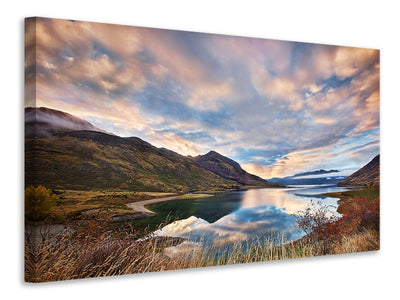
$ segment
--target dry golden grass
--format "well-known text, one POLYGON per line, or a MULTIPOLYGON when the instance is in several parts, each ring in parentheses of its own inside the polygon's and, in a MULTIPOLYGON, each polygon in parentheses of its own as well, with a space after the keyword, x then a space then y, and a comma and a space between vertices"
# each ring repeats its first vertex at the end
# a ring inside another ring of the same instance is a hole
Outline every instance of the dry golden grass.
MULTIPOLYGON (((178 245, 183 239, 151 237, 144 239, 145 234, 138 232, 128 225, 121 225, 111 231, 106 219, 102 221, 98 218, 84 220, 74 223, 69 230, 56 234, 44 230, 44 234, 30 234, 31 230, 26 230, 25 255, 25 280, 29 282, 42 282, 117 275, 203 267, 297 258, 375 250, 379 250, 379 218, 369 218, 364 210, 353 208, 342 218, 329 225, 323 223, 322 230, 314 231, 303 238, 294 242, 272 239, 268 235, 251 242, 245 246, 238 241, 224 250, 214 245, 200 242, 196 247, 189 247, 184 251, 177 251, 173 256, 167 247, 178 245), (363 218, 358 222, 360 213, 363 218)), ((354 201, 353 205, 359 203, 364 204, 365 201, 354 201)))
POLYGON ((236 243, 228 252, 216 254, 213 249, 205 247, 205 248, 200 247, 192 253, 175 257, 174 257, 176 265, 180 268, 193 268, 213 266, 224 265, 249 263, 256 262, 300 258, 321 255, 318 245, 311 246, 300 243, 286 243, 277 247, 275 243, 268 239, 263 239, 252 243, 249 248, 245 248, 242 244, 236 243))
MULTIPOLYGON (((323 255, 323 250, 318 242, 312 244, 305 242, 287 243, 278 247, 268 240, 259 241, 252 245, 250 250, 246 251, 238 244, 234 250, 218 256, 213 253, 212 249, 206 250, 199 248, 193 252, 171 257, 164 254, 165 242, 160 242, 156 239, 137 242, 128 237, 119 239, 106 234, 97 239, 80 239, 67 236, 60 236, 55 239, 40 241, 36 243, 28 242, 25 247, 25 280, 29 282, 42 282, 118 275, 190 268, 195 268, 213 266, 299 258, 323 255)), ((366 232, 348 237, 343 237, 341 245, 337 244, 330 254, 347 253, 379 249, 379 243, 375 232, 366 232)))
POLYGON ((170 258, 162 254, 162 248, 154 241, 135 242, 129 238, 118 239, 106 234, 96 239, 95 238, 73 237, 66 235, 61 235, 54 238, 38 241, 28 241, 25 245, 25 280, 29 282, 42 282, 107 276, 165 270, 170 264, 170 258))
MULTIPOLYGON (((184 252, 180 255, 169 257, 164 252, 165 247, 176 245, 176 241, 154 238, 138 241, 136 236, 131 233, 121 236, 108 232, 100 234, 95 230, 87 230, 83 232, 72 232, 59 234, 50 238, 38 238, 34 239, 27 237, 25 248, 25 280, 29 282, 42 282, 107 276, 201 267, 246 263, 317 256, 324 255, 324 248, 319 241, 310 242, 306 239, 277 246, 269 238, 260 239, 253 243, 245 250, 242 244, 236 243, 229 252, 216 254, 212 246, 195 248, 190 252, 184 252)), ((362 233, 344 237, 332 247, 330 254, 356 252, 370 250, 375 250, 379 248, 379 235, 375 232, 367 231, 362 233)))
POLYGON ((180 196, 177 197, 176 200, 187 199, 191 199, 206 198, 214 196, 214 194, 209 194, 211 193, 205 194, 207 193, 192 194, 188 193, 190 194, 184 194, 180 196))
POLYGON ((379 233, 375 230, 370 229, 365 231, 348 236, 343 236, 339 242, 333 246, 333 253, 351 253, 367 251, 379 250, 380 246, 380 242, 379 233))
POLYGON ((139 192, 107 191, 86 191, 64 190, 55 191, 58 196, 57 205, 52 210, 52 214, 58 216, 63 216, 63 219, 80 219, 93 216, 94 215, 101 216, 102 218, 127 213, 135 212, 126 205, 128 203, 169 196, 177 194, 156 192, 139 192))

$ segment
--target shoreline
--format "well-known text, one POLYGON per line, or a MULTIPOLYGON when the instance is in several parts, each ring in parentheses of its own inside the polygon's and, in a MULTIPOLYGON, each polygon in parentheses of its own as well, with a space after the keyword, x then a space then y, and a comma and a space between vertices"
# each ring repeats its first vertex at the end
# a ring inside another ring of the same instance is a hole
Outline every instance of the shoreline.
POLYGON ((135 202, 127 203, 126 206, 134 210, 134 214, 140 214, 143 216, 138 218, 143 218, 156 215, 156 213, 146 208, 145 206, 156 203, 174 200, 192 199, 203 198, 211 197, 217 194, 230 192, 245 191, 252 189, 275 188, 289 188, 286 186, 269 186, 271 187, 263 186, 244 186, 237 189, 228 189, 220 191, 213 191, 211 194, 207 191, 198 194, 194 193, 185 194, 159 198, 144 200, 135 202))
POLYGON ((155 215, 156 213, 144 207, 147 205, 160 202, 168 201, 176 199, 176 198, 180 196, 169 196, 171 197, 166 197, 153 199, 145 200, 137 202, 132 202, 125 205, 135 211, 135 213, 144 213, 148 214, 155 215))
POLYGON ((238 189, 229 189, 221 191, 213 191, 211 194, 207 191, 198 194, 194 193, 185 194, 159 198, 144 200, 135 202, 127 203, 126 206, 134 210, 134 212, 126 214, 113 217, 113 222, 117 222, 126 221, 137 219, 141 219, 157 215, 158 214, 145 207, 146 206, 152 204, 168 201, 174 200, 195 199, 212 197, 217 194, 226 193, 232 192, 245 191, 253 189, 265 189, 263 188, 272 189, 270 188, 284 189, 291 188, 287 186, 278 187, 280 186, 269 187, 261 186, 244 186, 238 189))
POLYGON ((135 213, 139 213, 144 214, 143 217, 147 217, 152 216, 158 214, 146 208, 145 206, 156 203, 174 200, 178 200, 204 198, 211 197, 215 195, 213 194, 186 194, 182 195, 178 195, 160 198, 150 199, 136 202, 132 202, 125 205, 135 211, 135 213))

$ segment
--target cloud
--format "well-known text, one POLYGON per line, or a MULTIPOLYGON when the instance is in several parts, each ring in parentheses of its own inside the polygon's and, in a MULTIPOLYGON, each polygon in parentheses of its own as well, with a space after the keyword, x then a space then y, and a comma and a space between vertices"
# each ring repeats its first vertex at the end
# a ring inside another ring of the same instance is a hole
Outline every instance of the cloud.
POLYGON ((160 131, 154 132, 148 135, 149 139, 153 142, 155 146, 164 147, 170 150, 174 151, 183 155, 187 155, 196 156, 202 153, 201 149, 197 145, 197 144, 191 141, 178 136, 172 132, 167 132, 160 131))
POLYGON ((372 49, 357 48, 343 47, 339 47, 336 53, 334 61, 335 73, 340 77, 344 78, 353 76, 360 72, 361 72, 368 68, 370 65, 375 63, 379 58, 379 51, 372 49))
MULTIPOLYGON (((213 223, 209 223, 203 219, 192 216, 186 219, 180 220, 167 225, 161 229, 153 233, 158 236, 172 236, 186 238, 187 242, 177 248, 168 249, 167 252, 171 255, 177 254, 177 251, 183 251, 190 255, 196 247, 206 247, 211 244, 214 250, 218 250, 218 247, 225 247, 231 245, 237 245, 241 242, 245 242, 252 239, 256 239, 267 234, 271 234, 278 233, 288 240, 294 239, 302 235, 294 226, 294 218, 290 213, 296 213, 300 210, 305 208, 307 203, 297 200, 286 201, 286 197, 292 197, 289 195, 282 199, 281 198, 278 206, 261 204, 255 207, 242 207, 238 210, 219 219, 213 223), (283 202, 290 210, 280 208, 283 202)), ((291 195, 295 200, 296 196, 291 195)))
POLYGON ((265 166, 253 163, 242 164, 242 167, 248 172, 256 174, 266 179, 276 177, 283 177, 295 174, 299 170, 314 170, 325 164, 326 166, 326 162, 330 160, 331 155, 327 147, 321 147, 319 148, 293 151, 289 153, 283 157, 277 160, 274 164, 265 166))
MULTIPOLYGON (((68 112, 93 122, 96 126, 123 136, 138 136, 160 147, 165 147, 181 153, 194 155, 214 150, 237 160, 250 171, 265 177, 299 171, 305 168, 326 164, 328 159, 335 159, 348 166, 357 160, 346 154, 346 159, 337 159, 341 149, 349 149, 346 144, 358 139, 365 139, 373 131, 379 130, 379 68, 379 50, 354 48, 216 35, 106 24, 38 18, 28 21, 26 27, 26 106, 46 106, 68 112), (298 152, 316 148, 316 154, 298 152)), ((371 154, 377 148, 365 150, 371 154)))
POLYGON ((336 121, 337 120, 331 117, 327 117, 319 116, 321 117, 316 117, 314 120, 315 123, 317 124, 321 124, 330 125, 335 123, 336 121))
POLYGON ((266 100, 273 101, 287 101, 289 104, 288 108, 296 111, 302 108, 302 102, 300 98, 300 94, 297 92, 298 87, 295 82, 291 79, 286 77, 274 77, 269 74, 267 70, 262 67, 258 65, 253 67, 254 68, 252 73, 253 77, 253 81, 254 85, 258 92, 267 97, 266 100))
POLYGON ((187 101, 188 105, 195 108, 199 110, 212 111, 216 111, 219 107, 219 100, 222 98, 232 97, 233 94, 229 85, 225 83, 221 84, 205 83, 201 83, 203 84, 198 84, 196 89, 191 93, 190 97, 187 101))

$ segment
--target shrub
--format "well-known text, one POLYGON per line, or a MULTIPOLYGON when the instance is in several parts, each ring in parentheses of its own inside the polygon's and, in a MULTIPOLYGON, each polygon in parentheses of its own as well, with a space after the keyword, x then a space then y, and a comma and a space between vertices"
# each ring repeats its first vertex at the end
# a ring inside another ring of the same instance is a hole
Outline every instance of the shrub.
POLYGON ((339 220, 338 224, 343 232, 356 232, 361 231, 365 229, 370 229, 379 230, 379 218, 380 216, 379 199, 377 198, 371 201, 365 199, 359 198, 355 198, 350 201, 341 204, 339 208, 342 216, 339 220))
POLYGON ((322 242, 322 247, 324 254, 332 252, 332 248, 337 246, 345 239, 360 233, 368 231, 379 232, 379 199, 369 200, 358 198, 353 198, 341 204, 338 209, 342 215, 340 217, 336 217, 329 212, 329 206, 323 206, 319 202, 317 206, 313 203, 300 214, 297 218, 297 227, 304 231, 310 243, 322 242))
POLYGON ((306 233, 307 235, 313 233, 314 235, 322 233, 325 227, 330 224, 334 223, 338 219, 336 215, 331 210, 332 206, 323 205, 321 202, 314 203, 316 202, 311 201, 310 205, 298 215, 296 217, 296 223, 297 227, 306 233))
POLYGON ((331 241, 332 235, 328 232, 338 219, 338 218, 331 210, 332 206, 323 205, 321 202, 314 203, 312 200, 310 205, 296 217, 296 224, 298 228, 305 232, 307 238, 312 242, 321 242, 321 246, 324 255, 328 251, 331 241))
POLYGON ((43 220, 50 216, 51 209, 56 205, 57 195, 53 194, 51 190, 40 185, 36 187, 30 186, 25 189, 25 216, 28 220, 37 221, 43 220))

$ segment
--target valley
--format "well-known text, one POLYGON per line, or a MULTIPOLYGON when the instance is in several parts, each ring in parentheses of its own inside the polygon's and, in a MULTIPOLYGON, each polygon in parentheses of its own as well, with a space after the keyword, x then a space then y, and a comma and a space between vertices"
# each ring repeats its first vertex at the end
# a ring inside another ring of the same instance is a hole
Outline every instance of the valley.
MULTIPOLYGON (((212 150, 202 156, 184 156, 165 148, 158 148, 137 137, 120 137, 97 128, 85 121, 68 114, 50 109, 37 108, 40 123, 35 130, 35 122, 27 122, 25 145, 25 175, 26 192, 29 188, 26 216, 27 233, 31 232, 29 239, 51 241, 52 237, 80 239, 91 239, 106 238, 99 241, 101 248, 110 239, 120 242, 127 238, 143 244, 144 258, 150 253, 162 253, 170 257, 182 257, 186 251, 192 252, 199 248, 203 256, 218 257, 228 249, 240 249, 246 253, 248 245, 255 245, 261 236, 266 238, 270 249, 285 249, 289 243, 301 244, 308 249, 306 256, 340 252, 342 248, 334 248, 335 235, 330 232, 330 227, 341 226, 342 218, 350 218, 351 222, 359 218, 358 212, 365 214, 364 205, 368 205, 374 214, 370 219, 361 218, 367 225, 368 242, 360 242, 356 249, 364 249, 365 244, 374 245, 378 243, 376 218, 379 195, 379 155, 363 168, 352 173, 335 170, 319 170, 300 173, 282 178, 264 179, 246 171, 235 161, 212 150), (303 233, 297 223, 299 219, 310 207, 323 210, 334 218, 324 225, 325 237, 315 236, 318 228, 303 233), (318 251, 312 250, 314 245, 319 245, 318 251), (354 215, 349 214, 349 205, 354 215), (41 214, 34 214, 40 208, 41 214)), ((27 119, 31 120, 34 109, 27 108, 27 119)), ((228 255, 236 255, 234 251, 228 255)), ((256 260, 263 258, 251 257, 256 260)))

